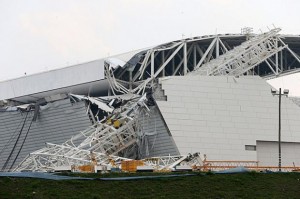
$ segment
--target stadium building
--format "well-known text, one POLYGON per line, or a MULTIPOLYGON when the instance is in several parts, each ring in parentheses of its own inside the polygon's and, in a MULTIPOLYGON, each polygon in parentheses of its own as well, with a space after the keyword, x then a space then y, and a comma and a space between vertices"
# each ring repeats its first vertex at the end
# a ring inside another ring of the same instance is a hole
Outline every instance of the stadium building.
POLYGON ((84 165, 91 161, 98 165, 105 165, 109 159, 143 159, 153 157, 174 157, 176 161, 188 154, 200 153, 201 157, 209 160, 231 163, 235 162, 254 163, 260 167, 277 167, 281 155, 281 167, 298 167, 300 163, 300 111, 298 98, 287 98, 288 90, 282 90, 280 95, 266 80, 299 72, 300 66, 300 35, 279 35, 280 29, 276 28, 264 33, 256 34, 246 31, 239 34, 227 34, 209 35, 184 39, 163 44, 155 47, 114 56, 60 69, 40 73, 0 82, 0 136, 0 170, 5 171, 20 171, 24 170, 47 171, 74 165, 84 165), (281 101, 281 114, 279 119, 279 97, 281 101), (281 121, 281 132, 279 137, 279 121, 281 121))

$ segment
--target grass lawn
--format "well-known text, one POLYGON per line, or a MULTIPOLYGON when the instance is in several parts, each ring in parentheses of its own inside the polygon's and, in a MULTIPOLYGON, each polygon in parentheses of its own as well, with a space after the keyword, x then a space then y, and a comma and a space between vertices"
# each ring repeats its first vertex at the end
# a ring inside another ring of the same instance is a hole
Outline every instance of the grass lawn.
MULTIPOLYGON (((107 181, 93 180, 89 181, 73 180, 57 181, 36 179, 0 177, 0 198, 92 198, 108 198, 112 199, 117 198, 300 198, 300 173, 254 173, 235 174, 209 174, 205 175, 197 173, 196 176, 181 177, 154 179, 139 180, 131 181, 107 181)), ((109 177, 108 175, 94 174, 76 174, 85 177, 109 177)), ((111 177, 130 176, 140 175, 141 174, 126 174, 112 174, 111 177)), ((150 172, 142 175, 152 175, 150 172)))

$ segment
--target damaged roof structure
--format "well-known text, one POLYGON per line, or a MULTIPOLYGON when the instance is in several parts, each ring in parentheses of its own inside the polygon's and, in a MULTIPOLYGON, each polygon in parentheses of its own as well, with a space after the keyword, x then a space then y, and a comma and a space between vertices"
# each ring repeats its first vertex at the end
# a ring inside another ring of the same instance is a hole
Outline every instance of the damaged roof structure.
MULTIPOLYGON (((2 171, 52 171, 57 168, 85 165, 91 163, 106 166, 122 160, 143 160, 145 165, 155 166, 159 169, 170 169, 180 165, 201 166, 206 158, 213 161, 254 161, 259 166, 276 167, 278 162, 278 99, 270 93, 271 86, 265 80, 298 72, 300 67, 300 36, 278 34, 281 29, 275 28, 266 33, 256 34, 250 33, 209 35, 184 39, 141 50, 52 71, 0 82, 1 117, 0 134, 2 138, 0 142, 0 167, 2 171)), ((298 99, 282 98, 282 165, 288 167, 300 165, 300 107, 295 103, 298 99)))

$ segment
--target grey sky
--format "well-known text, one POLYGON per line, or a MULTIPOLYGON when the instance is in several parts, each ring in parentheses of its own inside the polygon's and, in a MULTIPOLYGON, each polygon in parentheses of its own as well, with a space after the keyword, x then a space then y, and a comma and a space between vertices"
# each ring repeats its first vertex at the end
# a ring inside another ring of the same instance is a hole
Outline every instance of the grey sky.
POLYGON ((300 6, 300 1, 294 0, 248 0, 123 0, 4 0, 0 0, 0 52, 1 56, 0 63, 0 81, 21 76, 25 73, 30 74, 75 64, 154 45, 186 37, 218 33, 239 33, 241 28, 246 26, 253 27, 256 33, 260 29, 267 32, 267 26, 272 27, 272 23, 282 28, 282 33, 300 34, 300 27, 297 22, 300 17, 298 10, 300 6))

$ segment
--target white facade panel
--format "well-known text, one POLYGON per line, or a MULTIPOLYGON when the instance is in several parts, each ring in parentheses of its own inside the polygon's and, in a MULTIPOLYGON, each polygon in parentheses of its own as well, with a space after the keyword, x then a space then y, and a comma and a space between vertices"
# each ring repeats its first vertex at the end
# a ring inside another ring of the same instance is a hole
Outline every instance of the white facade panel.
MULTIPOLYGON (((237 78, 228 76, 176 76, 165 78, 160 80, 168 101, 161 101, 157 102, 164 118, 169 128, 180 153, 182 154, 198 152, 206 154, 209 160, 257 160, 257 152, 244 149, 246 145, 256 145, 256 140, 276 141, 278 138, 278 96, 272 96, 270 91, 271 87, 264 80, 257 76, 249 76, 237 78), (189 89, 181 90, 186 87, 189 89)), ((300 142, 300 108, 287 98, 282 97, 282 140, 285 142, 300 142)))
POLYGON ((14 98, 52 90, 86 83, 104 79, 104 60, 98 60, 90 62, 81 64, 60 69, 53 70, 41 73, 25 76, 15 79, 0 82, 0 100, 14 98))
MULTIPOLYGON (((278 142, 257 141, 257 158, 259 162, 260 165, 265 166, 271 166, 275 165, 277 166, 279 162, 279 156, 278 149, 279 151, 278 142)), ((281 145, 281 165, 284 166, 294 166, 292 165, 299 166, 300 164, 300 158, 299 160, 300 154, 300 143, 294 142, 282 142, 281 145)))

